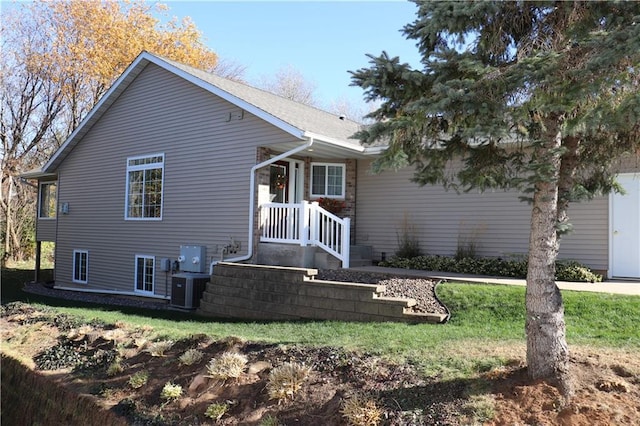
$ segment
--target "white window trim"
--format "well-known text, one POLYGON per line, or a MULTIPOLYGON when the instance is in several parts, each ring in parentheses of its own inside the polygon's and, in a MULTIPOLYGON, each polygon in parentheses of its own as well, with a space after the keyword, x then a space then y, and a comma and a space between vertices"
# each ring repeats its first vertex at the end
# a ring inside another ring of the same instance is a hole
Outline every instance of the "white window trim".
POLYGON ((124 219, 128 221, 161 221, 163 217, 164 209, 165 167, 165 153, 155 153, 157 154, 140 155, 138 156, 128 157, 126 161, 126 183, 125 192, 124 215, 124 219), (162 187, 161 194, 160 217, 128 217, 129 210, 128 206, 129 200, 129 183, 130 185, 129 176, 131 171, 146 170, 153 168, 158 168, 159 166, 162 170, 162 187), (134 160, 152 157, 158 157, 162 157, 162 163, 157 163, 129 166, 129 161, 134 160))
POLYGON ((155 260, 155 256, 149 255, 135 255, 134 268, 134 292, 140 294, 153 295, 155 290, 155 280, 156 276, 155 272, 156 264, 155 260), (138 263, 138 259, 150 259, 153 261, 152 284, 151 282, 152 287, 151 291, 142 290, 138 289, 138 269, 137 271, 138 263))
POLYGON ((73 249, 72 272, 72 282, 77 283, 84 284, 88 284, 89 270, 89 251, 81 249, 73 249), (86 280, 77 279, 75 275, 76 269, 76 254, 86 254, 86 266, 85 264, 86 271, 85 276, 86 274, 86 280))
POLYGON ((312 162, 310 166, 309 177, 310 177, 309 188, 310 196, 313 198, 317 197, 334 199, 345 200, 346 182, 346 164, 342 163, 330 163, 312 162), (325 183, 324 188, 325 194, 318 194, 313 192, 313 170, 314 166, 320 166, 325 167, 325 172, 328 166, 334 166, 341 167, 342 173, 342 185, 341 189, 342 195, 339 196, 326 194, 327 189, 328 185, 328 173, 325 173, 325 183))
POLYGON ((38 201, 37 211, 38 213, 38 219, 45 220, 54 220, 57 218, 58 198, 58 190, 57 181, 49 181, 45 182, 39 182, 38 201), (54 214, 53 216, 41 216, 42 210, 42 205, 41 207, 42 199, 42 187, 46 185, 50 185, 51 184, 56 184, 56 196, 54 214))

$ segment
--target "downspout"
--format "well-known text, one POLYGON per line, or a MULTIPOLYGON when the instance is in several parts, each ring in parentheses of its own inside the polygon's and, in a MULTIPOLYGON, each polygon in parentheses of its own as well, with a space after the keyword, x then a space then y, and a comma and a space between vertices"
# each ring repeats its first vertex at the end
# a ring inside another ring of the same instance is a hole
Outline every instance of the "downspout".
MULTIPOLYGON (((312 136, 306 143, 300 146, 255 165, 251 168, 250 175, 250 190, 249 209, 248 254, 235 258, 225 259, 226 262, 238 262, 248 260, 253 256, 253 245, 255 202, 255 177, 257 170, 307 149, 312 146, 314 142, 314 138, 312 136)), ((209 274, 212 275, 214 267, 218 262, 217 260, 213 260, 210 264, 210 270, 209 274)))

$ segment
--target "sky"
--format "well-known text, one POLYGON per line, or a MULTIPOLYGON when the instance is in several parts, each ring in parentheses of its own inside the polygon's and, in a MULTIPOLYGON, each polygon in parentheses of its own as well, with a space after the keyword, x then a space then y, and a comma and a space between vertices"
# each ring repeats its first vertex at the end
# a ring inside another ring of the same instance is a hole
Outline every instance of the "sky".
POLYGON ((210 1, 163 1, 169 8, 168 15, 180 18, 189 16, 203 34, 206 44, 222 58, 238 63, 246 67, 244 79, 251 84, 256 84, 260 79, 275 75, 279 69, 290 66, 299 71, 305 79, 317 86, 314 94, 324 108, 343 98, 354 104, 363 104, 363 90, 357 87, 351 87, 349 70, 353 71, 368 66, 367 54, 379 55, 383 50, 416 67, 420 67, 419 56, 414 40, 408 40, 400 33, 403 26, 414 21, 417 7, 414 3, 402 1, 281 1, 238 1, 232 2, 210 1))
MULTIPOLYGON (((250 1, 184 0, 158 0, 169 8, 164 19, 190 17, 202 34, 206 44, 223 59, 245 67, 244 79, 250 84, 259 85, 260 80, 275 76, 278 70, 290 67, 300 72, 304 79, 315 86, 314 97, 322 108, 329 109, 332 103, 345 100, 357 110, 365 110, 362 88, 350 86, 351 80, 349 72, 369 66, 366 54, 378 55, 384 51, 419 69, 420 59, 414 40, 407 40, 401 31, 404 26, 414 21, 417 7, 413 2, 399 0, 375 1, 350 0, 346 1, 315 1, 295 0, 281 1, 259 0, 250 1)), ((29 0, 0 0, 0 7, 7 9, 29 0)))

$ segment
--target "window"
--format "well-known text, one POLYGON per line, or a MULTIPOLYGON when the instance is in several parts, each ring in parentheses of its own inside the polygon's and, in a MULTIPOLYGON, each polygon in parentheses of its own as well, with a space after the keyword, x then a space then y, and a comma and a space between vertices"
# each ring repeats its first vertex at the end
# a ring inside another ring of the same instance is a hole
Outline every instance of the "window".
POLYGON ((86 284, 88 281, 88 250, 73 250, 73 282, 86 284))
POLYGON ((345 164, 329 164, 313 163, 311 166, 311 197, 345 198, 345 164))
POLYGON ((57 200, 57 182, 45 182, 40 184, 39 199, 38 218, 56 218, 57 200))
POLYGON ((151 256, 136 255, 135 260, 136 267, 135 288, 136 292, 153 293, 154 285, 155 257, 151 256))
POLYGON ((163 173, 164 169, 164 154, 157 154, 155 155, 140 157, 127 158, 127 179, 125 217, 127 219, 135 219, 158 220, 162 218, 163 173))

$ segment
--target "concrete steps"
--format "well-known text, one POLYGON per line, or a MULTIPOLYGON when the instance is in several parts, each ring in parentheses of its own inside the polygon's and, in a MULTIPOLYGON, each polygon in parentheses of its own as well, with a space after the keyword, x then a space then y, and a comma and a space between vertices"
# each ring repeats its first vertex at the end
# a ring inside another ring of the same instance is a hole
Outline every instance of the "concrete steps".
MULTIPOLYGON (((356 245, 352 245, 350 248, 350 267, 372 266, 372 246, 356 245)), ((318 269, 339 269, 343 267, 341 261, 320 249, 318 249, 314 256, 314 267, 318 269)))

